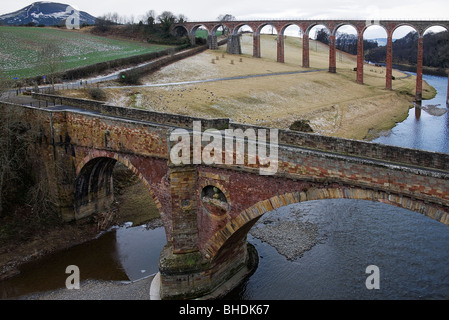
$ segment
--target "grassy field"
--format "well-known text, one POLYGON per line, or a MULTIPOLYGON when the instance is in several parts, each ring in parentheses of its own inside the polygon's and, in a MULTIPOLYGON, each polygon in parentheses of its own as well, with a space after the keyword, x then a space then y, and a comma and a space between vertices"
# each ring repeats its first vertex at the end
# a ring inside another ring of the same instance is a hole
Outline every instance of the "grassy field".
POLYGON ((62 57, 62 69, 66 70, 111 60, 163 50, 169 46, 157 45, 152 45, 143 43, 110 39, 91 35, 85 33, 51 28, 15 27, 10 27, 0 26, 0 69, 3 70, 8 78, 26 78, 41 75, 39 60, 39 52, 43 45, 50 42, 57 44, 60 50, 62 57))
MULTIPOLYGON (((208 34, 207 30, 199 29, 197 30, 196 31, 195 36, 198 38, 207 39, 208 35, 208 34)), ((220 36, 222 35, 222 31, 216 31, 216 36, 220 36)))
MULTIPOLYGON (((145 84, 156 84, 237 76, 318 69, 325 70, 312 73, 281 75, 266 77, 159 87, 150 87, 106 89, 108 103, 145 109, 203 117, 227 117, 237 122, 280 128, 288 128, 295 120, 308 119, 314 131, 321 134, 356 139, 369 139, 378 132, 392 128, 396 123, 404 120, 412 104, 416 77, 400 78, 406 75, 395 70, 397 80, 393 81, 394 91, 385 90, 385 69, 366 65, 364 71, 365 86, 356 83, 356 73, 352 70, 356 65, 356 57, 343 53, 337 53, 337 74, 330 74, 327 70, 329 61, 328 46, 311 41, 310 50, 310 69, 301 68, 301 42, 299 38, 287 37, 285 44, 285 63, 276 62, 276 38, 268 34, 261 37, 261 48, 262 58, 252 58, 252 37, 244 34, 242 41, 242 55, 230 55, 225 52, 227 46, 223 46, 218 50, 210 50, 169 65, 141 79, 145 84)), ((424 88, 426 97, 431 98, 434 91, 425 83, 424 88)), ((85 98, 84 92, 67 92, 67 94, 85 98)))

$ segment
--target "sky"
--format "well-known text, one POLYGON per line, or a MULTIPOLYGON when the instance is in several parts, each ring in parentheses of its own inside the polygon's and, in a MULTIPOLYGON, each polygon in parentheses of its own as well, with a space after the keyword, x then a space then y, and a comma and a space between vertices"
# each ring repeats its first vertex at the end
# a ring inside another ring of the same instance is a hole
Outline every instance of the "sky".
MULTIPOLYGON (((356 1, 352 0, 253 0, 249 1, 235 0, 210 1, 198 0, 173 0, 159 1, 137 0, 101 0, 97 1, 87 0, 57 0, 53 2, 66 3, 82 11, 86 11, 94 16, 100 16, 110 12, 116 12, 122 16, 133 17, 137 22, 149 10, 154 10, 158 15, 164 11, 170 11, 177 15, 182 14, 186 16, 189 21, 208 21, 215 20, 220 14, 231 14, 239 20, 254 19, 347 19, 378 20, 397 19, 420 20, 449 20, 449 0, 443 0, 360 0, 356 1)), ((0 14, 10 13, 31 4, 34 0, 1 0, 0 14)))

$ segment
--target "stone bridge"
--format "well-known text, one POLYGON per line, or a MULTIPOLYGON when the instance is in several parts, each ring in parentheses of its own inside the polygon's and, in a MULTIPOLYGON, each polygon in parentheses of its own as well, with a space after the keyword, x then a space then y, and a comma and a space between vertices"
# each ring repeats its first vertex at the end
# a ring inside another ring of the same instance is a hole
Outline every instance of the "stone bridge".
MULTIPOLYGON (((449 21, 417 21, 395 20, 314 20, 249 20, 247 21, 217 21, 189 22, 180 24, 176 24, 173 28, 173 32, 179 34, 179 30, 183 30, 189 37, 192 43, 195 43, 195 33, 198 28, 202 28, 208 31, 208 43, 210 49, 217 49, 217 37, 216 32, 220 28, 228 31, 228 41, 230 44, 230 53, 237 54, 241 53, 239 41, 239 34, 241 26, 247 26, 251 28, 253 32, 253 56, 257 58, 261 58, 260 39, 260 34, 263 27, 269 25, 276 29, 278 35, 277 40, 277 61, 283 63, 284 61, 284 33, 287 27, 294 25, 298 26, 303 36, 302 63, 302 67, 306 68, 310 68, 309 49, 309 33, 314 26, 322 25, 328 29, 329 33, 329 72, 336 73, 336 36, 338 29, 344 26, 350 26, 354 27, 357 33, 358 40, 357 45, 357 72, 356 81, 363 85, 364 69, 364 52, 363 48, 364 32, 370 27, 376 25, 384 28, 387 35, 386 83, 386 89, 392 90, 393 50, 393 34, 396 29, 402 26, 409 26, 415 29, 419 36, 417 52, 417 60, 416 101, 422 101, 423 47, 423 37, 425 32, 430 28, 436 26, 440 26, 449 31, 449 21)), ((447 102, 449 102, 449 89, 447 102)))
MULTIPOLYGON (((175 129, 194 140, 193 124, 200 120, 203 132, 223 133, 225 129, 262 132, 264 128, 234 123, 226 119, 200 119, 184 116, 112 106, 96 101, 35 94, 35 98, 50 101, 55 107, 40 108, 0 102, 0 108, 17 112, 19 116, 40 131, 40 150, 35 154, 37 162, 46 173, 46 180, 53 191, 60 215, 67 221, 75 221, 109 208, 113 199, 112 170, 117 161, 124 164, 144 183, 159 209, 165 230, 167 243, 160 257, 160 294, 163 299, 195 298, 210 294, 231 281, 240 281, 257 262, 257 256, 246 241, 246 234, 263 214, 280 207, 305 201, 342 198, 376 201, 413 210, 449 226, 449 155, 284 130, 270 131, 270 142, 275 143, 273 132, 277 132, 278 154, 275 174, 260 174, 261 162, 259 153, 257 163, 251 164, 247 158, 243 164, 236 164, 238 143, 248 146, 251 139, 235 138, 236 147, 227 154, 233 161, 229 163, 176 163, 169 155, 180 140, 170 138, 175 129)), ((208 145, 203 141, 202 152, 208 145)))

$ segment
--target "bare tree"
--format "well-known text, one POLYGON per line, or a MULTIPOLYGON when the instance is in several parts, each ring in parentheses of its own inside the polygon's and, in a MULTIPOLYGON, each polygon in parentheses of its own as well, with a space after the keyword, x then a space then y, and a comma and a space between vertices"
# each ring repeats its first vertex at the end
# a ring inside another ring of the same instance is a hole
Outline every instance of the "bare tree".
POLYGON ((180 23, 184 23, 188 21, 188 19, 184 14, 180 14, 179 13, 177 22, 180 23))
POLYGON ((236 19, 236 17, 230 14, 226 14, 222 15, 219 15, 217 18, 218 21, 235 21, 236 19))
POLYGON ((2 70, 0 70, 0 101, 3 96, 4 92, 5 93, 12 88, 12 81, 8 80, 6 76, 2 70))
POLYGON ((5 214, 4 208, 13 203, 25 204, 32 209, 34 216, 40 220, 55 213, 55 193, 50 190, 48 184, 46 170, 46 166, 39 162, 39 158, 35 157, 41 147, 39 142, 42 135, 40 125, 35 122, 33 118, 26 118, 19 108, 9 108, 0 106, 0 218, 5 214))
POLYGON ((54 92, 54 86, 56 77, 61 68, 62 62, 62 53, 60 47, 54 43, 50 42, 44 44, 41 49, 40 54, 41 69, 43 73, 46 77, 51 83, 54 92))
MULTIPOLYGON (((222 22, 231 21, 235 21, 236 19, 236 17, 230 14, 226 14, 222 15, 219 15, 217 18, 217 20, 222 22)), ((228 28, 223 26, 222 29, 223 27, 222 33, 223 31, 223 35, 225 35, 229 32, 228 28)))
POLYGON ((10 110, 5 110, 5 108, 0 108, 0 191, 0 216, 2 215, 5 204, 6 196, 14 191, 20 179, 20 173, 26 164, 26 156, 29 145, 28 141, 29 137, 26 133, 27 129, 20 120, 20 116, 16 111, 10 110))
POLYGON ((147 24, 148 26, 153 27, 156 20, 156 14, 154 10, 150 10, 145 13, 143 18, 143 22, 147 24))

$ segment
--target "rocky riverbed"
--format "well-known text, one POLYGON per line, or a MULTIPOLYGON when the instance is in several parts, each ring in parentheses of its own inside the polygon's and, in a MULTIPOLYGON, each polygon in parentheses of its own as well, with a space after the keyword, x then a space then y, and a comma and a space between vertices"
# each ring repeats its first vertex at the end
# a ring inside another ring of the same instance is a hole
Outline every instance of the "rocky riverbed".
POLYGON ((250 234, 262 241, 267 243, 276 249, 280 254, 284 256, 289 260, 294 260, 302 256, 303 253, 313 248, 320 241, 320 237, 317 225, 311 222, 298 219, 287 220, 275 217, 270 215, 271 216, 264 217, 251 229, 250 234))
POLYGON ((448 111, 444 108, 439 108, 439 105, 426 105, 421 107, 417 105, 417 107, 421 109, 434 116, 441 116, 443 115, 448 111))

